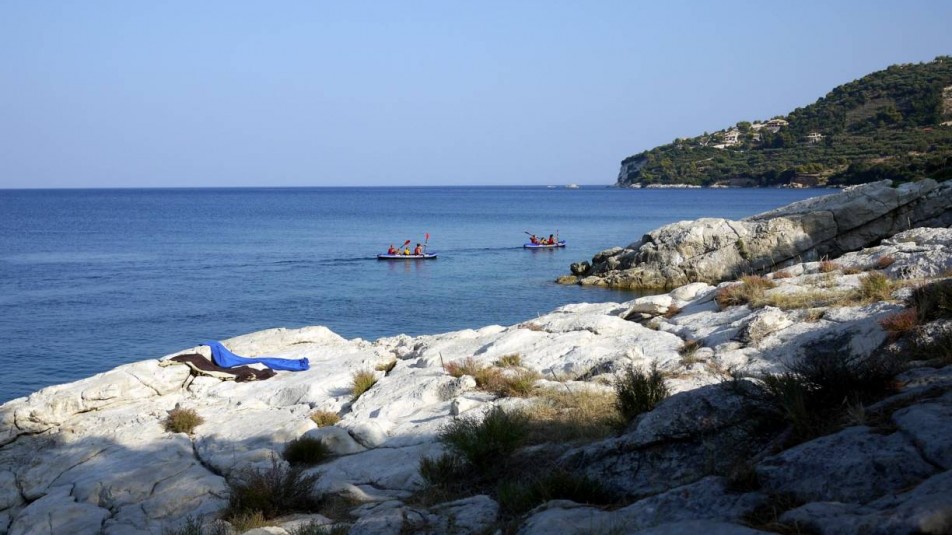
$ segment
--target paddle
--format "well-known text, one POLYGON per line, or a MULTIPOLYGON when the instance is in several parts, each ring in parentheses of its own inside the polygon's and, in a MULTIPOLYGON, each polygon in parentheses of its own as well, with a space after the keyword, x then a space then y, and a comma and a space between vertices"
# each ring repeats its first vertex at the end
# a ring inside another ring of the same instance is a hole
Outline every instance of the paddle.
POLYGON ((427 231, 427 233, 425 233, 425 240, 423 248, 423 253, 424 255, 427 253, 425 253, 429 237, 430 237, 430 235, 427 231))

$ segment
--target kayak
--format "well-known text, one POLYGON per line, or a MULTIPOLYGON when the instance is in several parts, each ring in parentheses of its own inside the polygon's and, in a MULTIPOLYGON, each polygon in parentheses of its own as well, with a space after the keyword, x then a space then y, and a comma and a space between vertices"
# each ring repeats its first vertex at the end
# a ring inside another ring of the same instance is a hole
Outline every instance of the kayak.
POLYGON ((561 240, 554 244, 538 244, 526 243, 522 246, 527 249, 541 249, 556 248, 565 247, 567 241, 561 240))
POLYGON ((394 255, 388 254, 378 254, 377 257, 380 260, 411 260, 433 259, 437 258, 437 253, 426 253, 421 255, 408 255, 398 254, 394 255))

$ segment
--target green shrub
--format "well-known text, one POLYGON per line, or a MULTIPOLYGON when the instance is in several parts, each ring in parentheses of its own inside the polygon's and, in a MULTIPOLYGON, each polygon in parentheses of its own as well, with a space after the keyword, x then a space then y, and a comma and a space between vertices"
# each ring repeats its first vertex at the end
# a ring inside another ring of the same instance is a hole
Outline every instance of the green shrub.
POLYGON ((467 478, 467 468, 461 458, 454 454, 443 454, 435 458, 424 457, 420 459, 419 469, 420 475, 428 484, 433 485, 453 486, 459 482, 467 478))
POLYGON ((631 366, 616 380, 614 385, 617 396, 616 407, 624 419, 629 422, 642 413, 652 410, 657 404, 668 396, 668 390, 662 373, 653 365, 648 374, 631 366))
POLYGON ((376 384, 377 380, 375 374, 371 371, 358 371, 353 374, 352 379, 352 400, 356 401, 360 396, 376 384))
POLYGON ((350 526, 343 524, 335 524, 331 526, 318 524, 314 521, 312 521, 307 524, 296 527, 288 531, 289 535, 347 535, 350 530, 350 526))
POLYGON ((322 427, 334 425, 340 421, 340 416, 335 412, 319 410, 314 413, 310 416, 311 420, 319 427, 322 427))
POLYGON ((578 475, 562 470, 557 470, 541 477, 525 481, 505 480, 497 488, 498 501, 503 512, 512 515, 520 515, 548 501, 559 499, 571 500, 577 503, 595 505, 609 505, 617 499, 597 481, 582 475, 578 475))
POLYGON ((203 525, 203 520, 200 518, 196 518, 189 515, 185 517, 185 525, 180 528, 175 530, 168 528, 162 530, 163 535, 230 535, 227 525, 220 521, 216 521, 208 525, 203 525))
POLYGON ((513 453, 524 441, 528 433, 528 419, 519 412, 508 412, 499 407, 493 407, 480 422, 474 417, 463 417, 455 419, 441 430, 439 436, 450 452, 458 455, 479 471, 488 470, 513 453))
POLYGON ((164 422, 164 426, 167 431, 178 433, 182 432, 190 434, 194 431, 195 427, 204 423, 203 418, 193 409, 188 409, 176 407, 168 412, 168 416, 164 422))
POLYGON ((911 359, 929 361, 935 365, 941 366, 945 365, 952 364, 952 328, 946 326, 929 333, 921 331, 917 337, 913 340, 911 349, 908 355, 911 359))
POLYGON ((283 458, 292 464, 313 465, 321 463, 331 456, 330 450, 324 442, 319 439, 308 436, 302 436, 287 443, 282 453, 283 458))
POLYGON ((952 318, 952 279, 943 279, 917 288, 912 292, 911 305, 917 309, 920 323, 925 323, 942 318, 952 318))
POLYGON ((312 496, 312 488, 318 479, 318 475, 307 475, 300 466, 287 466, 276 458, 272 457, 271 467, 267 469, 247 469, 239 472, 238 476, 231 484, 231 491, 227 513, 228 518, 234 518, 259 512, 267 519, 294 512, 309 512, 315 510, 319 502, 312 496))
POLYGON ((899 363, 888 355, 854 356, 842 350, 812 353, 789 367, 788 371, 777 375, 760 376, 760 387, 766 401, 792 428, 794 442, 799 442, 829 433, 840 425, 848 409, 857 405, 872 402, 884 397, 895 390, 894 378, 900 369, 899 363))

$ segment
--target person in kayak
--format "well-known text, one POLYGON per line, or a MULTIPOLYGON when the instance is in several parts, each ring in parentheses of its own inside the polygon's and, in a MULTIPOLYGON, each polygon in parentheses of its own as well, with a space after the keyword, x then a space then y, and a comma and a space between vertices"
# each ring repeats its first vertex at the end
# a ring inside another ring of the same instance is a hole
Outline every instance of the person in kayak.
POLYGON ((391 243, 387 252, 388 255, 396 255, 398 254, 398 250, 396 249, 392 243, 391 243))
POLYGON ((550 245, 554 245, 556 242, 553 235, 551 233, 549 237, 548 236, 547 244, 550 245))
POLYGON ((415 248, 413 252, 413 254, 418 256, 423 255, 423 249, 421 244, 417 243, 415 248))
POLYGON ((535 236, 537 235, 532 234, 530 237, 530 243, 537 245, 539 244, 539 239, 535 236))
POLYGON ((408 246, 404 248, 403 253, 403 254, 408 256, 409 255, 411 254, 410 248, 408 246))

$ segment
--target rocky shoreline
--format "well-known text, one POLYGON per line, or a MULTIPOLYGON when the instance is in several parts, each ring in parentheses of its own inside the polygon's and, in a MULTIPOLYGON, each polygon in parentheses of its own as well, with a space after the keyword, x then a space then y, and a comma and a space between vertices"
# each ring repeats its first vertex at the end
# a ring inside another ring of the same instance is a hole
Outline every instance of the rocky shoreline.
POLYGON ((848 188, 837 194, 809 199, 738 221, 716 218, 677 222, 649 232, 640 240, 623 247, 615 247, 597 253, 591 260, 572 264, 572 274, 558 279, 560 283, 635 289, 644 288, 672 288, 693 282, 716 283, 746 274, 770 272, 800 262, 836 256, 872 245, 899 232, 917 227, 947 227, 952 224, 952 183, 939 184, 929 179, 893 187, 888 180, 848 188))
MULTIPOLYGON (((518 324, 431 335, 347 340, 323 327, 265 330, 223 341, 238 355, 310 360, 309 371, 281 372, 267 380, 241 382, 199 373, 171 358, 180 354, 210 355, 207 345, 135 363, 73 383, 50 387, 0 406, 0 534, 102 533, 107 535, 184 533, 194 522, 205 523, 205 533, 285 534, 520 533, 752 534, 757 533, 885 534, 952 533, 952 314, 952 229, 914 228, 833 259, 782 262, 736 281, 680 283, 670 292, 619 303, 569 305, 518 324), (254 476, 287 469, 288 445, 306 439, 321 443, 327 455, 299 473, 315 508, 269 515, 249 524, 235 514, 237 489, 254 476), (627 372, 655 370, 669 393, 651 409, 627 416, 607 431, 595 425, 599 411, 585 413, 581 401, 610 400, 600 411, 615 411, 627 372), (505 415, 521 415, 507 424, 535 429, 509 450, 495 449, 482 466, 475 457, 458 458, 449 431, 472 428, 505 415), (193 411, 202 421, 185 433, 166 430, 171 410, 193 411), (836 392, 827 405, 814 405, 826 394, 824 379, 833 381, 836 392)), ((872 203, 865 193, 852 210, 872 203)), ((777 211, 788 219, 797 211, 777 211)))

